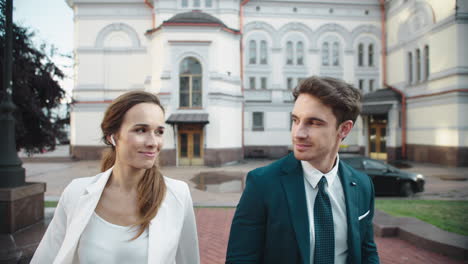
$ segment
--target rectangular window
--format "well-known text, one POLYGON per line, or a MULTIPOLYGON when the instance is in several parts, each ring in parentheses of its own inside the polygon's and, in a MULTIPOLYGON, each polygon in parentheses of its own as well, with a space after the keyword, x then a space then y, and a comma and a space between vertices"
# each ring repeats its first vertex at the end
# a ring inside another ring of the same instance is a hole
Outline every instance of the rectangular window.
POLYGON ((413 81, 413 68, 412 53, 410 52, 408 52, 408 82, 410 85, 413 81))
POLYGON ((293 90, 293 78, 289 77, 288 79, 287 77, 287 89, 291 90, 292 88, 293 90))
POLYGON ((201 107, 202 105, 202 96, 201 77, 197 77, 196 76, 192 77, 192 107, 201 107))
POLYGON ((208 7, 212 7, 212 0, 205 0, 205 6, 208 7))
POLYGON ((264 125, 263 114, 265 113, 261 112, 253 112, 253 121, 252 130, 255 131, 263 131, 264 129, 264 125))
POLYGON ((252 89, 256 89, 255 84, 255 77, 249 77, 249 88, 252 89))
POLYGON ((182 0, 182 1, 181 4, 182 2, 182 7, 188 7, 188 0, 182 0))
POLYGON ((429 47, 426 45, 424 49, 425 63, 425 80, 428 80, 430 71, 429 62, 430 62, 429 59, 429 47))
POLYGON ((374 81, 375 80, 371 79, 369 81, 369 92, 372 92, 374 89, 374 81))
POLYGON ((421 79, 421 56, 420 51, 418 48, 416 51, 416 81, 418 81, 418 83, 421 79))
POLYGON ((374 60, 373 59, 374 51, 373 44, 370 44, 368 48, 368 66, 372 67, 373 65, 374 60))
POLYGON ((364 80, 363 79, 359 79, 359 90, 362 92, 364 88, 364 80))
POLYGON ((261 77, 261 89, 267 89, 267 78, 265 77, 261 77))
POLYGON ((196 7, 200 7, 200 0, 193 0, 193 6, 196 7))
POLYGON ((190 77, 180 77, 180 99, 179 97, 180 103, 180 107, 190 107, 190 77))

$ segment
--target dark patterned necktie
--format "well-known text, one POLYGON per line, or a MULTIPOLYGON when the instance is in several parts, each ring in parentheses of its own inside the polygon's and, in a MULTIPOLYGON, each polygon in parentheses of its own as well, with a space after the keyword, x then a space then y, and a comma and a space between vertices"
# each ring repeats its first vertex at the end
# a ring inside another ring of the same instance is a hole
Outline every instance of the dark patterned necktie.
POLYGON ((335 241, 333 217, 332 210, 328 194, 325 190, 325 185, 327 182, 325 176, 323 176, 318 184, 318 192, 315 200, 314 209, 314 223, 315 239, 314 260, 313 264, 334 264, 334 251, 335 241))

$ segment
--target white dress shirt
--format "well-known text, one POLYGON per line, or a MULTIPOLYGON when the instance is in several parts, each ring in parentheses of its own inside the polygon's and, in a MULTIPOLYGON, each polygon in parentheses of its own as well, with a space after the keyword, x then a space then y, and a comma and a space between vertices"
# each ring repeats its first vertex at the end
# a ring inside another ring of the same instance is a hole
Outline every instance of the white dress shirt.
POLYGON ((344 194, 340 179, 338 176, 338 170, 339 158, 337 154, 336 161, 334 167, 328 172, 324 174, 315 168, 307 161, 301 161, 302 165, 305 184, 305 189, 307 204, 309 221, 310 235, 310 247, 311 253, 310 258, 310 263, 313 264, 314 256, 315 239, 314 222, 314 208, 315 200, 318 190, 318 184, 322 176, 326 176, 327 183, 324 188, 327 192, 330 200, 332 210, 334 226, 335 242, 335 263, 346 263, 348 251, 347 240, 347 226, 346 207, 344 194))

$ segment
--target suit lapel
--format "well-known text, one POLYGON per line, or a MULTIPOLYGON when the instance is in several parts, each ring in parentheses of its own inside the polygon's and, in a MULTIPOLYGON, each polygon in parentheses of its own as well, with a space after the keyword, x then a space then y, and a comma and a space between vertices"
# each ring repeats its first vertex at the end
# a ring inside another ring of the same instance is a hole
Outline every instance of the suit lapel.
POLYGON ((74 256, 79 239, 89 221, 91 216, 95 209, 110 175, 111 176, 112 168, 101 174, 101 176, 93 183, 87 187, 85 193, 81 196, 73 209, 74 211, 71 215, 71 221, 67 229, 66 237, 65 237, 60 251, 54 263, 71 263, 74 256))
POLYGON ((355 178, 351 171, 340 161, 339 168, 339 172, 338 172, 342 185, 345 198, 347 218, 348 234, 347 240, 348 246, 348 262, 353 263, 358 263, 359 261, 356 255, 360 254, 360 250, 359 243, 360 239, 358 215, 358 203, 359 199, 358 194, 359 194, 358 189, 359 187, 355 178))
POLYGON ((290 211, 290 218, 292 222, 301 255, 304 263, 310 263, 310 244, 309 225, 305 189, 302 167, 299 161, 295 159, 292 153, 285 161, 282 167, 283 173, 281 177, 281 181, 285 191, 290 211))

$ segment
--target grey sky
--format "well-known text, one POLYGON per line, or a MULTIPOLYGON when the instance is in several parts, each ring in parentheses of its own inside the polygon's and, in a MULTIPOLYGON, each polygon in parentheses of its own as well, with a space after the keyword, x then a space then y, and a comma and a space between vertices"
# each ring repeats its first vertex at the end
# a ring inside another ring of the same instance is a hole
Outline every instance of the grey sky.
MULTIPOLYGON (((72 55, 73 47, 73 13, 71 8, 67 5, 65 0, 13 0, 14 9, 13 14, 13 19, 16 24, 32 29, 36 34, 34 40, 36 47, 45 42, 50 45, 54 45, 62 53, 72 55)), ((68 77, 61 81, 61 85, 67 92, 70 97, 71 91, 73 85, 72 74, 73 72, 72 67, 73 61, 62 57, 57 56, 53 58, 55 64, 59 65, 68 77)))

